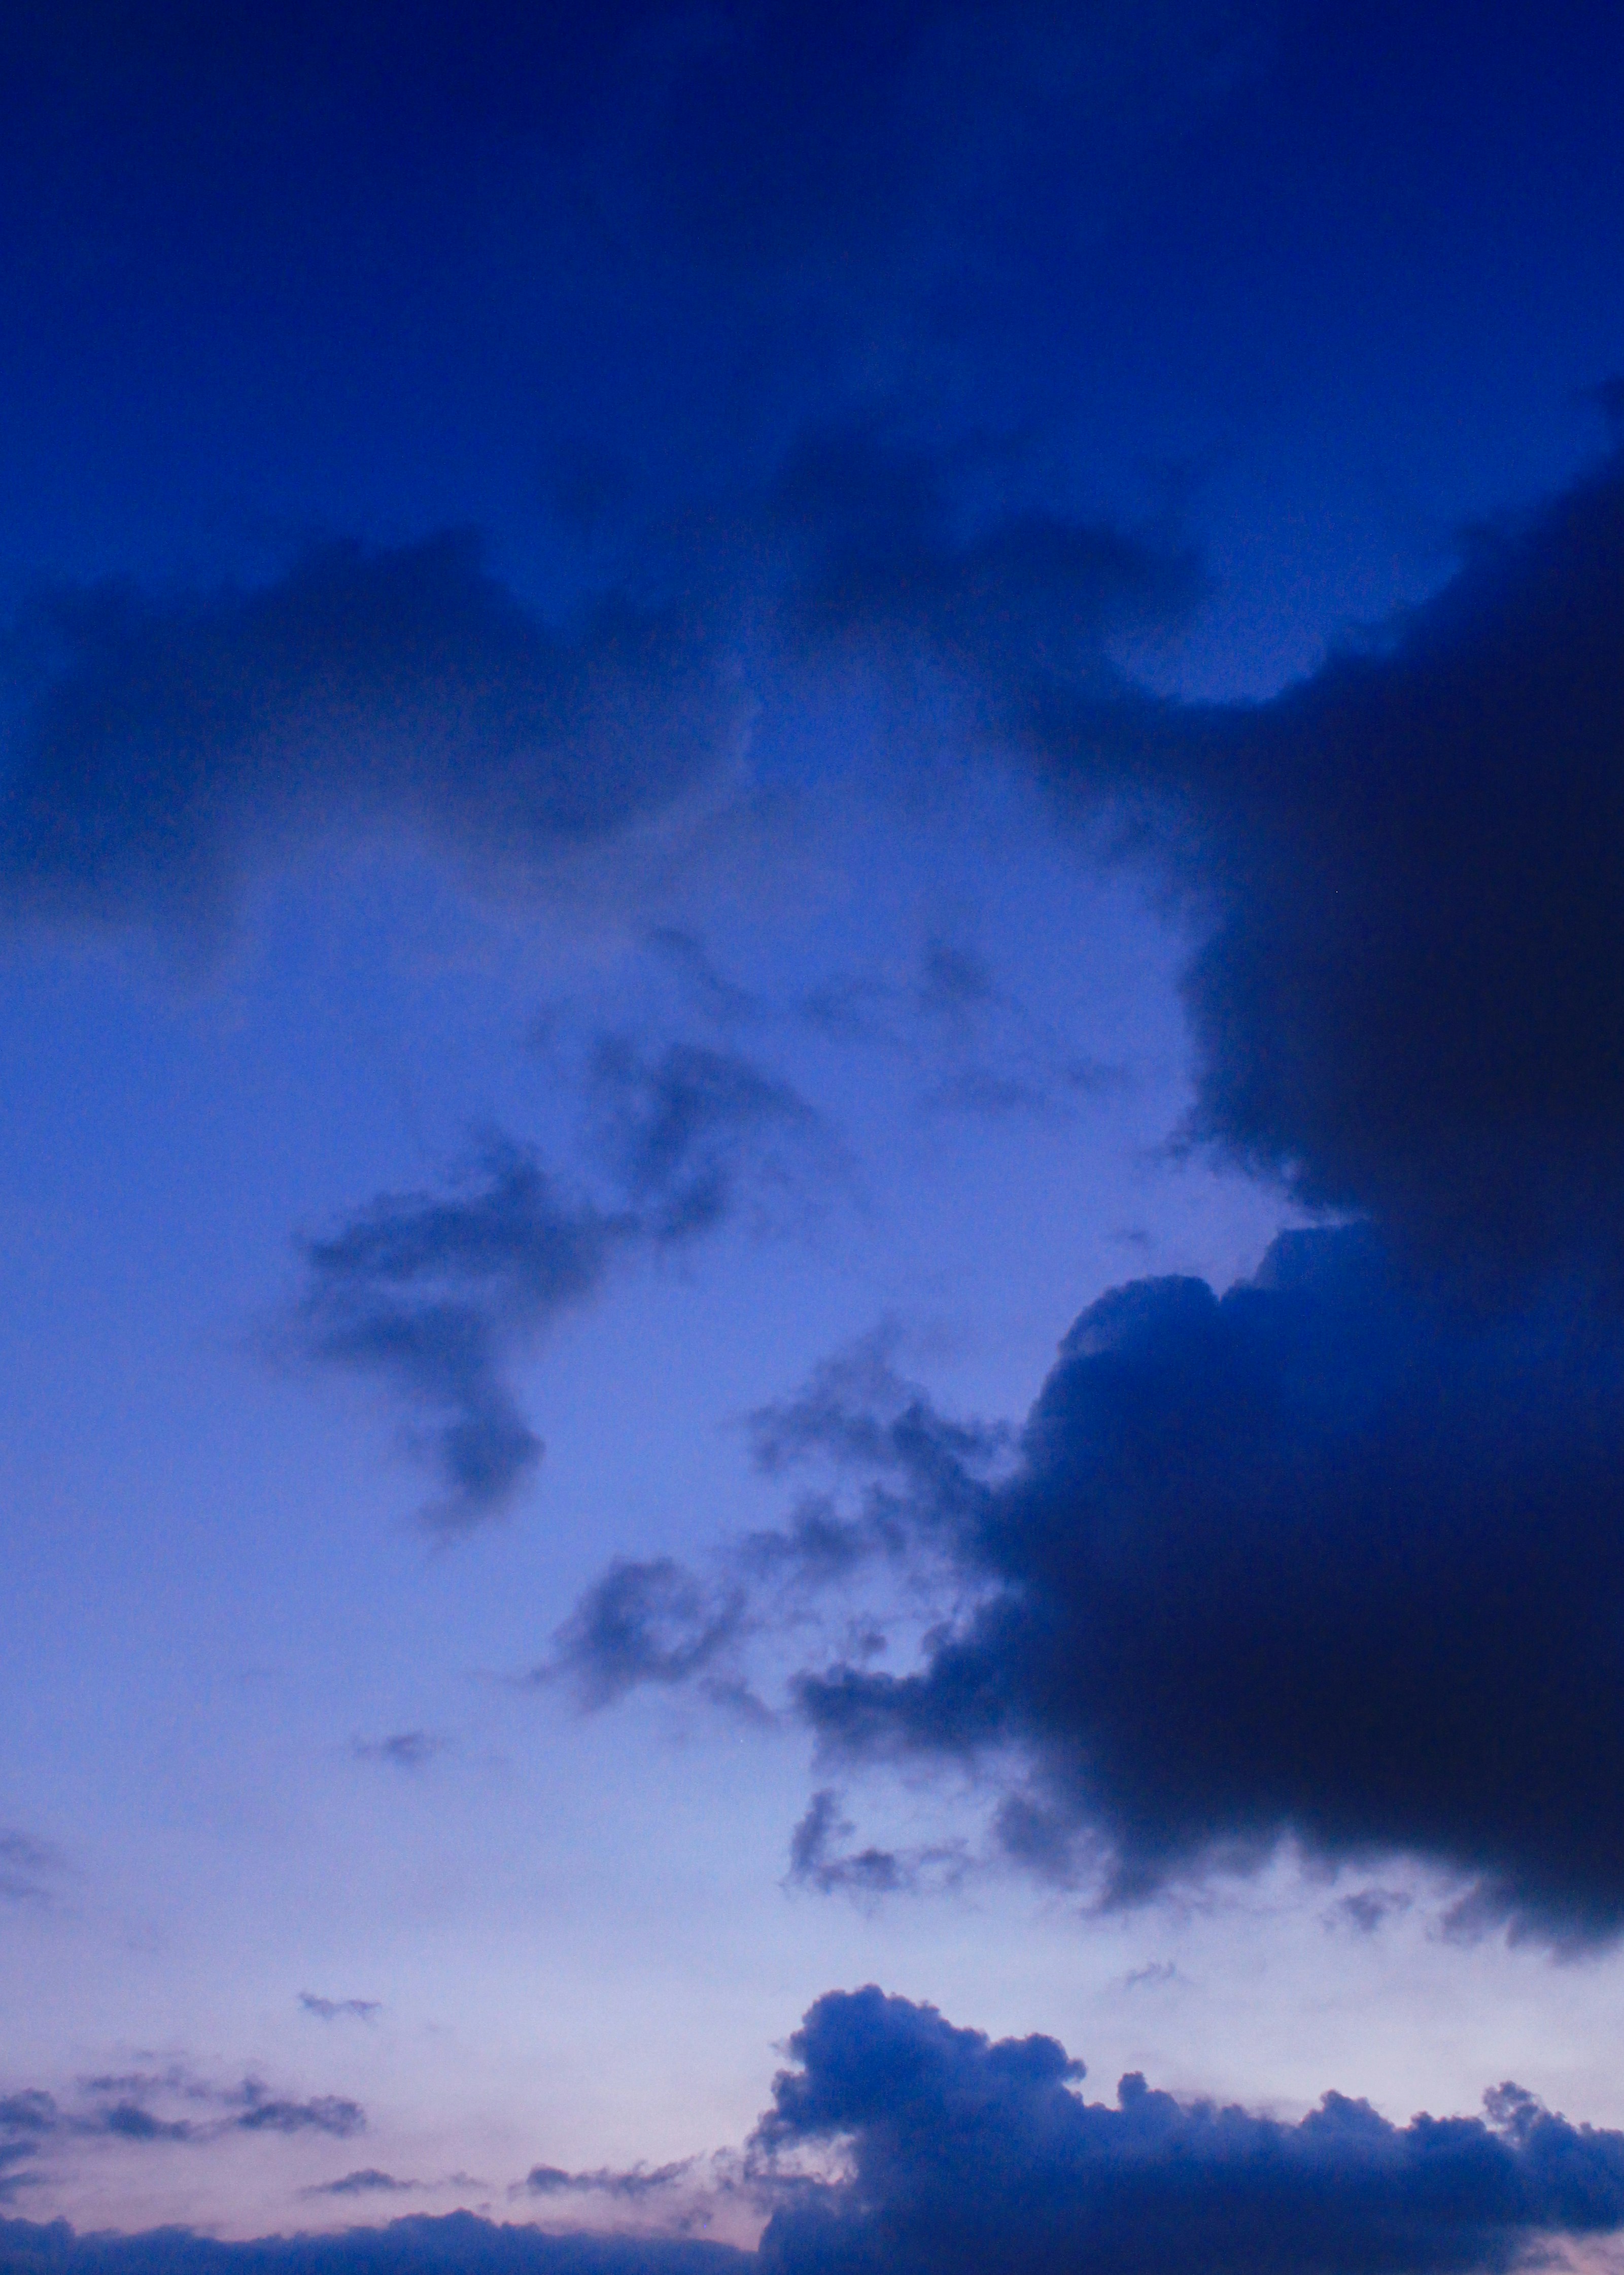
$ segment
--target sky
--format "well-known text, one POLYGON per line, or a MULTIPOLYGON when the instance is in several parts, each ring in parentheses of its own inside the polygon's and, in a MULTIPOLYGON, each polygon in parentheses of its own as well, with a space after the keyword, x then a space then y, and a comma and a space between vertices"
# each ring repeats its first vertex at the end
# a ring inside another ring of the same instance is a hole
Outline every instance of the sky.
POLYGON ((599 7, 59 3, 0 24, 0 1238, 4 1251, 0 1826, 0 2270, 91 2275, 489 2270, 491 2275, 1431 2274, 1617 2264, 1624 2211, 1624 26, 1605 6, 607 0, 599 7))

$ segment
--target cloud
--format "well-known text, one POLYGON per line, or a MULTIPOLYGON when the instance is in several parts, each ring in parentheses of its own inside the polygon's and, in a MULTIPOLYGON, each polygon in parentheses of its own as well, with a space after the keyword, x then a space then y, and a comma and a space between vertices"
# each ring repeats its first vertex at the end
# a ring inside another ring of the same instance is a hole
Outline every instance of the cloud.
POLYGON ((1575 1264, 1615 1277, 1624 1247, 1624 1065, 1612 1041, 1624 1018, 1624 964, 1615 913, 1624 833, 1624 451, 1611 457, 1538 510, 1467 533, 1459 572, 1437 593, 1265 703, 1201 707, 1147 699, 1111 668, 1110 630, 1137 604, 1166 613, 1178 605, 1177 564, 1106 533, 1016 515, 968 533, 947 509, 954 472, 849 435, 830 450, 843 533, 804 574, 798 606, 810 639, 935 665, 990 741, 1025 755, 1067 802, 1116 814, 1123 844, 1179 881, 1205 934, 1182 983, 1196 1056, 1197 1097, 1187 1135, 1318 1206, 1370 1213, 1404 1244, 1493 1291, 1575 1264))
POLYGON ((34 2181, 34 2175, 26 2168, 37 2158, 42 2142, 57 2129, 61 2116, 54 2096, 40 2089, 26 2089, 0 2096, 0 2203, 10 2202, 34 2181))
POLYGON ((446 1749, 449 1741, 420 1729, 389 1735, 377 1740, 353 1740, 351 1750, 357 1759, 381 1762, 409 1772, 420 1769, 446 1749))
POLYGON ((345 2017, 368 2021, 381 2011, 381 2001, 354 1998, 336 2000, 306 1992, 299 1994, 298 2004, 303 2010, 320 2020, 329 2022, 345 2017))
POLYGON ((472 538, 448 533, 394 549, 335 542, 311 548, 271 585, 156 601, 122 586, 61 593, 36 601, 12 646, 37 661, 19 701, 0 793, 0 889, 22 911, 120 922, 152 918, 204 939, 219 932, 246 871, 337 830, 403 829, 480 865, 522 869, 615 832, 671 801, 710 768, 730 737, 733 716, 691 622, 612 596, 593 606, 571 636, 555 633, 483 569, 472 538))
POLYGON ((871 1906, 884 1896, 931 1886, 956 1885, 968 1863, 962 1844, 953 1843, 894 1850, 870 1845, 859 1849, 842 1847, 852 1838, 855 1828, 842 1815, 840 1796, 832 1788, 813 1793, 805 1813, 793 1831, 785 1886, 809 1888, 820 1893, 844 1893, 861 1904, 871 1906))
POLYGON ((1607 2233, 1624 2224, 1624 2135, 1570 2125, 1511 2085, 1494 2090, 1482 2119, 1417 2117, 1401 2128, 1363 2103, 1333 2092, 1297 2123, 1152 2091, 1137 2073, 1122 2079, 1115 2105, 1086 2102, 1076 2090, 1084 2068, 1052 2037, 993 2040, 872 1987, 820 1999, 789 2044, 794 2067, 781 2073, 752 2146, 759 2158, 794 2172, 810 2152, 838 2155, 840 2177, 790 2179, 761 2241, 760 2265, 775 2275, 955 2275, 994 2266, 1034 2275, 1084 2266, 1103 2275, 1172 2275, 1192 2267, 1222 2274, 1410 2275, 1507 2268, 1535 2256, 1547 2235, 1607 2233))
POLYGON ((642 1684, 677 1686, 713 1672, 741 1635, 746 1601, 742 1589, 708 1588, 668 1557, 640 1561, 616 1561, 584 1596, 555 1636, 554 1652, 532 1677, 536 1682, 569 1681, 589 1709, 606 1706, 642 1684))
POLYGON ((690 2176, 697 2160, 691 2158, 651 2169, 641 2165, 621 2170, 607 2168, 576 2173, 548 2165, 534 2166, 520 2187, 527 2194, 546 2197, 573 2194, 589 2195, 636 2203, 668 2190, 690 2176))
POLYGON ((848 972, 821 984, 804 996, 797 1009, 801 1022, 830 1042, 888 1052, 912 1066, 923 1110, 986 1118, 1017 1113, 1053 1115, 1084 1099, 1122 1085, 1126 1071, 1071 1051, 999 983, 981 953, 961 941, 935 937, 926 942, 915 969, 901 975, 878 971, 848 972))
POLYGON ((64 2220, 44 2225, 11 2218, 0 2223, 0 2254, 9 2275, 60 2271, 60 2275, 268 2275, 268 2270, 299 2275, 390 2275, 398 2271, 444 2271, 444 2275, 489 2270, 489 2275, 749 2275, 759 2264, 754 2256, 722 2244, 680 2237, 626 2236, 575 2232, 552 2234, 533 2226, 495 2224, 463 2211, 438 2218, 419 2214, 393 2220, 381 2227, 351 2226, 337 2234, 275 2235, 240 2242, 220 2241, 178 2226, 126 2235, 111 2233, 76 2235, 64 2220))
POLYGON ((238 2131, 291 2134, 313 2131, 344 2139, 366 2129, 366 2113, 358 2103, 342 2097, 322 2096, 299 2100, 274 2097, 255 2081, 248 2081, 238 2097, 246 2105, 230 2122, 238 2131))
POLYGON ((543 1449, 507 1381, 504 1369, 562 1316, 597 1296, 616 1262, 677 1250, 717 1229, 752 1195, 765 1206, 819 1156, 820 1121, 791 1089, 737 1054, 680 1042, 647 1054, 623 1038, 601 1038, 593 1054, 589 1088, 593 1153, 613 1190, 607 1201, 563 1188, 529 1149, 498 1136, 488 1138, 471 1168, 442 1191, 384 1195, 329 1236, 304 1243, 305 1283, 289 1328, 293 1347, 305 1360, 379 1377, 408 1413, 407 1442, 437 1474, 442 1492, 421 1514, 431 1531, 450 1538, 503 1513, 540 1461, 543 1449))
MULTIPOLYGON (((662 2233, 554 2233, 455 2214, 314 2235, 224 2244, 171 2228, 150 2235, 76 2237, 65 2224, 0 2226, 0 2256, 9 2269, 52 2268, 79 2275, 223 2275, 286 2266, 305 2275, 442 2267, 556 2275, 970 2275, 994 2267, 1039 2275, 1086 2267, 1106 2275, 1179 2275, 1191 2266, 1236 2275, 1481 2275, 1545 2263, 1553 2240, 1608 2234, 1624 2226, 1624 2135, 1571 2123, 1509 2082, 1485 2093, 1482 2117, 1387 2120, 1365 2103, 1333 2091, 1296 2122, 1152 2090, 1137 2072, 1121 2080, 1114 2104, 1084 2098, 1084 2067, 1049 2036, 997 2040, 872 1986, 818 1999, 790 2040, 767 2110, 740 2154, 580 2172, 539 2165, 511 2193, 548 2204, 599 2203, 684 2221, 742 2213, 767 2220, 757 2253, 662 2233)), ((396 2193, 419 2185, 366 2167, 303 2194, 330 2198, 396 2193)), ((22 2120, 55 2121, 49 2097, 31 2097, 22 2120)))
POLYGON ((0 1902, 49 1906, 56 1900, 52 1881, 61 1869, 62 1860, 56 1850, 14 1829, 0 1830, 0 1902))
POLYGON ((893 1523, 946 1562, 960 1601, 925 1634, 916 1666, 898 1674, 838 1659, 798 1679, 797 1703, 833 1759, 911 1758, 1020 1771, 1001 1819, 1011 1852, 1052 1872, 1101 1872, 1107 1894, 1128 1901, 1196 1871, 1259 1859, 1287 1834, 1331 1859, 1407 1853, 1476 1877, 1477 1893, 1458 1921, 1580 1941, 1624 1927, 1624 1745, 1617 1710, 1624 1594, 1624 1341, 1605 1317, 1551 1306, 1490 1318, 1416 1289, 1365 1231, 1286 1234, 1258 1277, 1220 1298, 1198 1280, 1137 1281, 1103 1297, 1079 1319, 1024 1426, 1013 1470, 981 1478, 922 1398, 884 1414, 816 1392, 802 1405, 822 1440, 869 1461, 887 1481, 893 1523))
POLYGON ((359 2168, 333 2181, 305 2188, 299 2193, 306 2197, 344 2197, 369 2194, 417 2192, 426 2185, 419 2181, 398 2179, 377 2168, 359 2168))

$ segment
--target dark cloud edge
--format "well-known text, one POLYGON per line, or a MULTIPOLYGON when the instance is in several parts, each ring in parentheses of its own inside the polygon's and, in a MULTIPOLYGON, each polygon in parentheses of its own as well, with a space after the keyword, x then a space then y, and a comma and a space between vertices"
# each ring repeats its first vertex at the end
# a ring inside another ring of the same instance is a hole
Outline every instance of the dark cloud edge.
MULTIPOLYGON (((0 2221, 0 2270, 12 2275, 347 2275, 347 2270, 481 2270, 508 2275, 983 2275, 990 2267, 1049 2275, 1086 2265, 1093 2275, 1493 2275, 1550 2261, 1554 2239, 1610 2234, 1624 2226, 1624 2134, 1570 2123, 1509 2081, 1485 2092, 1483 2116, 1388 2121, 1366 2103, 1333 2091, 1296 2121, 1153 2090, 1137 2072, 1122 2078, 1114 2104, 1084 2098, 1084 2066, 1047 2035, 1000 2040, 950 2024, 935 2008, 867 1988, 819 1998, 790 2038, 766 2111, 738 2156, 712 2163, 711 2200, 766 2221, 755 2252, 678 2233, 594 2233, 496 2224, 467 2212, 400 2218, 383 2226, 223 2243, 185 2229, 79 2235, 64 2222, 0 2221)), ((538 2167, 542 2189, 594 2187, 628 2175, 565 2175, 538 2167)), ((685 2167, 631 2175, 642 2194, 681 2183, 685 2167)), ((688 2227, 707 2212, 702 2183, 682 2210, 688 2227)))

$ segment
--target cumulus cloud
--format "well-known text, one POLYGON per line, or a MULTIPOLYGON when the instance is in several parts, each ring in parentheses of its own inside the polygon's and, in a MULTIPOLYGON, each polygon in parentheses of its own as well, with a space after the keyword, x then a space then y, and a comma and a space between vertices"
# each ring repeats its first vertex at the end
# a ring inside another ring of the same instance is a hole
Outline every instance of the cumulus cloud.
MULTIPOLYGON (((971 1601, 930 1632, 911 1671, 839 1662, 801 1677, 799 1705, 834 1756, 1020 1763, 1028 1780, 1005 1806, 1011 1848, 1042 1863, 1103 1870, 1108 1892, 1126 1901, 1207 1864, 1261 1856, 1286 1833, 1331 1858, 1408 1852, 1477 1876, 1471 1920, 1579 1939, 1624 1926, 1617 1635, 1624 1626, 1618 1478, 1624 1473, 1624 1344, 1612 1329, 1553 1307, 1492 1318, 1416 1290, 1364 1231, 1284 1235, 1258 1277, 1220 1298, 1197 1280, 1140 1281, 1103 1297, 1078 1320, 1023 1432, 1018 1465, 1007 1478, 978 1481, 918 1405, 875 1447, 897 1475, 900 1518, 950 1556, 971 1601)), ((850 1444, 878 1425, 860 1411, 843 1427, 850 1444)))
POLYGON ((336 829, 402 828, 480 864, 525 865, 610 834, 669 801, 712 766, 732 731, 732 714, 692 623, 613 598, 599 603, 571 634, 554 632, 482 568, 473 540, 452 533, 394 549, 335 542, 311 549, 273 584, 200 597, 154 600, 119 586, 37 600, 12 646, 33 658, 32 687, 19 693, 0 791, 0 886, 16 908, 117 922, 148 916, 207 936, 227 917, 245 871, 336 829))
POLYGON ((442 1492, 422 1514, 431 1531, 451 1537, 504 1512, 543 1454, 507 1379, 506 1368, 563 1315, 596 1296, 617 1262, 676 1251, 717 1229, 752 1195, 768 1206, 819 1154, 819 1118, 789 1087, 736 1054, 680 1042, 649 1054, 621 1038, 605 1038, 594 1051, 589 1092, 593 1145, 611 1198, 563 1188, 528 1147, 492 1137, 467 1172, 442 1190, 382 1196, 330 1236, 304 1243, 305 1284, 291 1326, 294 1347, 306 1360, 379 1378, 408 1411, 407 1440, 437 1474, 442 1492))
POLYGON ((954 2275, 997 2267, 1037 2275, 1084 2266, 1107 2275, 1170 2275, 1191 2268, 1246 2275, 1265 2267, 1290 2275, 1416 2275, 1416 2271, 1504 2269, 1535 2256, 1548 2235, 1608 2233, 1624 2223, 1624 2135, 1570 2125, 1511 2085, 1486 2096, 1484 2118, 1386 2121, 1366 2103, 1333 2093, 1296 2123, 1153 2091, 1137 2073, 1121 2080, 1114 2105, 1082 2097, 1083 2067, 1050 2037, 999 2040, 948 2024, 937 2011, 870 1989, 820 1999, 789 2044, 794 2067, 781 2073, 753 2143, 758 2157, 796 2173, 809 2153, 835 2158, 839 2176, 789 2178, 760 2243, 761 2266, 789 2275, 954 2275))
MULTIPOLYGON (((790 1679, 789 1697, 831 1765, 892 1762, 971 1772, 991 1784, 1005 1855, 1041 1876, 1128 1903, 1213 1871, 1254 1867, 1286 1840, 1338 1863, 1404 1855, 1466 1878, 1451 1923, 1462 1934, 1499 1924, 1572 1946, 1624 1929, 1624 1739, 1618 1712, 1624 1628, 1624 1341, 1611 1311, 1549 1301, 1506 1315, 1416 1284, 1365 1228, 1282 1235, 1257 1277, 1220 1296, 1197 1279, 1141 1280, 1108 1293, 1082 1314, 1018 1437, 948 1420, 871 1345, 821 1369, 804 1394, 759 1418, 764 1463, 827 1461, 858 1487, 857 1513, 803 1503, 782 1533, 754 1535, 724 1564, 747 1595, 729 1614, 742 1636, 770 1630, 804 1654, 808 1603, 876 1583, 898 1616, 915 1591, 911 1657, 885 1664, 886 1629, 868 1622, 790 1679)), ((904 1878, 889 1850, 845 1853, 833 1791, 823 1792, 797 1830, 794 1877, 809 1886, 904 1878)), ((1374 1926, 1391 1906, 1379 1892, 1347 1908, 1347 1924, 1374 1926)), ((699 1669, 668 1650, 657 1679, 680 1681, 699 1669)), ((618 1688, 647 1678, 631 1652, 620 1658, 618 1688)), ((699 1583, 663 1575, 677 1602, 699 1583)))

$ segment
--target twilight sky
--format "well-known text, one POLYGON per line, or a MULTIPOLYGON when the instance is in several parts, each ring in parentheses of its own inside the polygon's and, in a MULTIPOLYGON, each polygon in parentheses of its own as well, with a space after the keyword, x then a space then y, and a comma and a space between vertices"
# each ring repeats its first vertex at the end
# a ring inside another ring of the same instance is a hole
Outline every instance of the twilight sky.
POLYGON ((1624 28, 1613 6, 606 0, 595 8, 57 0, 0 25, 0 1165, 6 1647, 0 1654, 0 2268, 70 2275, 489 2269, 492 2275, 1398 2274, 1615 2264, 1624 2225, 1624 28))

